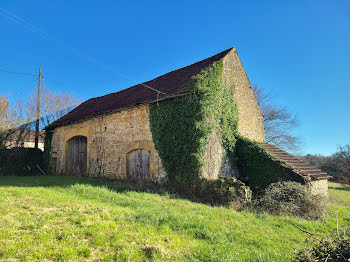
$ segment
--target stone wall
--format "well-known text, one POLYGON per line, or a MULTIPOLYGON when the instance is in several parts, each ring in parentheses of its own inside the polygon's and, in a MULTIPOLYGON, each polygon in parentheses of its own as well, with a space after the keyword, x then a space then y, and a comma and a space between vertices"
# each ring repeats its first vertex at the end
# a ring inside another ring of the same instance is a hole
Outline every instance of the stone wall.
POLYGON ((209 139, 207 147, 203 158, 205 162, 201 172, 203 178, 212 179, 217 179, 219 174, 220 174, 222 169, 226 172, 230 172, 230 167, 223 168, 222 166, 226 164, 224 160, 226 154, 224 149, 221 144, 222 139, 218 130, 216 128, 212 133, 209 139))
POLYGON ((257 102, 254 92, 249 81, 248 77, 242 64, 238 54, 234 47, 223 59, 224 66, 223 71, 223 77, 226 84, 234 89, 234 97, 238 107, 239 117, 238 130, 241 135, 255 141, 260 142, 264 142, 264 136, 263 117, 258 103, 257 102))
POLYGON ((251 201, 252 196, 252 192, 249 187, 234 177, 223 177, 219 176, 216 180, 209 180, 205 179, 198 185, 197 192, 198 196, 205 201, 212 203, 228 204, 233 207, 239 208, 251 201))
POLYGON ((319 195, 328 196, 328 179, 319 179, 321 180, 316 180, 309 182, 308 183, 309 189, 310 189, 312 194, 319 195))
POLYGON ((205 162, 202 168, 201 177, 208 179, 218 179, 218 177, 227 177, 238 176, 238 171, 236 167, 232 167, 228 157, 222 145, 222 139, 219 130, 215 129, 212 133, 209 139, 207 147, 203 158, 205 162))
MULTIPOLYGON (((258 103, 246 73, 235 48, 234 48, 223 58, 223 75, 224 83, 229 87, 234 88, 234 99, 237 104, 239 116, 238 123, 238 132, 245 137, 246 137, 258 142, 264 142, 264 136, 263 117, 258 103)), ((225 151, 222 146, 220 133, 216 130, 214 130, 210 137, 204 157, 205 163, 202 169, 202 177, 209 179, 216 179, 220 176, 239 176, 237 167, 232 167, 227 156, 225 151)))
MULTIPOLYGON (((65 173, 65 160, 66 144, 69 139, 78 135, 82 135, 87 137, 87 168, 89 176, 103 176, 111 178, 126 178, 127 154, 131 151, 137 149, 144 149, 149 151, 151 160, 150 165, 151 176, 154 181, 160 181, 164 180, 166 174, 162 166, 158 153, 155 149, 149 124, 149 109, 148 105, 142 105, 131 109, 107 115, 100 116, 67 126, 58 127, 54 131, 52 142, 52 156, 54 160, 56 168, 56 173, 65 173)), ((234 97, 238 107, 239 118, 238 129, 239 133, 246 137, 259 142, 264 142, 264 136, 263 121, 261 112, 248 78, 236 50, 232 49, 224 58, 223 78, 226 84, 234 89, 234 97)), ((209 179, 216 179, 220 176, 232 176, 238 169, 231 167, 226 153, 221 144, 221 137, 218 131, 214 130, 211 136, 204 156, 205 164, 202 169, 202 177, 209 179)))
POLYGON ((56 173, 65 173, 65 160, 66 144, 69 139, 78 135, 82 135, 87 137, 87 168, 89 176, 102 176, 110 178, 126 178, 126 157, 129 152, 136 149, 144 149, 150 152, 150 169, 151 177, 153 181, 161 182, 165 178, 165 173, 162 167, 161 161, 155 149, 149 125, 149 109, 148 105, 143 105, 131 109, 107 115, 100 116, 67 126, 58 127, 54 131, 52 141, 52 149, 51 156, 56 159, 56 173))

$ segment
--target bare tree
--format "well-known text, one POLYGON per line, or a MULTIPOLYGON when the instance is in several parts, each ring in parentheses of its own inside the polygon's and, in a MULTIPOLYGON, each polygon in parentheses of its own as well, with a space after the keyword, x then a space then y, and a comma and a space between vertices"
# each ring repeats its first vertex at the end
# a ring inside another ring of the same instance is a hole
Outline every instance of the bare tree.
MULTIPOLYGON (((76 98, 71 94, 67 93, 55 92, 49 89, 44 87, 41 91, 41 95, 40 112, 41 110, 40 128, 42 129, 54 121, 66 114, 79 104, 81 103, 81 99, 76 98)), ((34 90, 30 95, 28 100, 25 106, 26 115, 28 115, 32 122, 36 120, 36 112, 37 94, 34 90)))
POLYGON ((341 181, 342 183, 350 186, 350 146, 348 143, 347 145, 338 147, 338 151, 333 155, 335 159, 337 169, 341 172, 341 181))
POLYGON ((254 84, 253 89, 256 97, 261 109, 263 116, 264 125, 265 133, 265 142, 269 143, 286 150, 296 152, 300 150, 301 144, 301 138, 295 134, 295 130, 300 124, 299 120, 296 114, 291 113, 285 106, 280 106, 273 103, 271 93, 267 92, 263 89, 254 84))
MULTIPOLYGON (((21 146, 23 142, 33 131, 35 127, 36 113, 36 102, 37 96, 34 90, 30 95, 28 99, 24 100, 20 99, 13 103, 8 99, 0 95, 0 146, 5 147, 21 146)), ((80 99, 76 99, 73 95, 66 93, 63 94, 59 92, 56 93, 44 87, 41 94, 41 103, 40 110, 41 108, 40 129, 41 129, 61 117, 67 113, 80 103, 80 99)))
POLYGON ((11 129, 17 126, 23 122, 23 118, 21 107, 21 102, 22 101, 18 100, 12 105, 9 99, 3 96, 0 96, 0 131, 11 129))
POLYGON ((9 109, 10 103, 8 99, 6 97, 0 96, 0 130, 8 129, 10 125, 10 120, 9 122, 10 116, 10 111, 9 109))
MULTIPOLYGON (((10 102, 6 97, 0 96, 0 141, 1 141, 5 140, 7 136, 6 133, 7 133, 6 130, 9 130, 11 127, 10 114, 10 102)), ((3 143, 0 143, 0 148, 4 146, 3 143)))
POLYGON ((18 100, 12 105, 9 99, 3 96, 0 96, 0 148, 9 146, 13 147, 14 146, 18 146, 18 141, 19 136, 23 136, 23 129, 24 117, 22 114, 21 100, 18 100))

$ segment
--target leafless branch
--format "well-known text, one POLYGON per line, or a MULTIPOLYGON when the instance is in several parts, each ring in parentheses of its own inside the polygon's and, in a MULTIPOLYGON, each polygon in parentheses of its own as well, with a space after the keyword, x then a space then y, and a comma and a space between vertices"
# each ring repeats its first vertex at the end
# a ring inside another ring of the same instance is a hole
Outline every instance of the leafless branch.
POLYGON ((299 151, 301 144, 301 138, 295 134, 295 130, 301 124, 297 115, 292 113, 284 106, 279 106, 274 104, 271 93, 266 92, 265 90, 255 85, 253 88, 258 102, 260 106, 263 116, 264 125, 265 133, 265 140, 266 142, 282 148, 288 151, 299 151))

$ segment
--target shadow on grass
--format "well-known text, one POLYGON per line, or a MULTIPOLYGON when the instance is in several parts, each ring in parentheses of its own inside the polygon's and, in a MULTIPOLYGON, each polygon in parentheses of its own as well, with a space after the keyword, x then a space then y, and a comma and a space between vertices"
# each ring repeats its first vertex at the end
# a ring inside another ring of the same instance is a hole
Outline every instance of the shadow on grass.
POLYGON ((190 196, 174 190, 174 189, 163 186, 160 186, 152 184, 146 184, 134 181, 109 179, 101 177, 85 177, 65 176, 61 175, 57 176, 49 176, 0 176, 0 187, 54 187, 67 188, 74 185, 87 185, 106 188, 117 193, 130 192, 148 193, 162 195, 166 195, 173 199, 178 199, 189 200, 196 203, 201 203, 213 205, 213 203, 209 203, 199 198, 190 196))
POLYGON ((350 192, 350 187, 336 186, 329 186, 329 189, 337 190, 342 191, 350 192))
POLYGON ((108 188, 117 192, 131 191, 144 192, 152 192, 160 194, 165 194, 168 192, 163 189, 154 185, 147 185, 130 181, 124 180, 113 180, 105 178, 91 177, 85 177, 65 176, 59 175, 61 176, 0 176, 0 186, 31 187, 59 187, 66 188, 70 186, 78 184, 83 185, 88 185, 108 188))

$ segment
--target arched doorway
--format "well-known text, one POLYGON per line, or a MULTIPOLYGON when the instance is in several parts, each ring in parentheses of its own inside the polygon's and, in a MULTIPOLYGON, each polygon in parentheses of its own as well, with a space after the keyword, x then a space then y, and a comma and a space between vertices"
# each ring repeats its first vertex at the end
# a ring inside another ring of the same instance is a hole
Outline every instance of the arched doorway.
POLYGON ((128 153, 127 158, 127 175, 128 179, 135 180, 150 181, 150 152, 146 150, 141 149, 137 149, 128 153))
POLYGON ((67 152, 66 156, 67 162, 66 160, 67 166, 67 174, 77 176, 85 176, 87 173, 87 138, 84 136, 77 136, 70 138, 67 142, 67 152))

